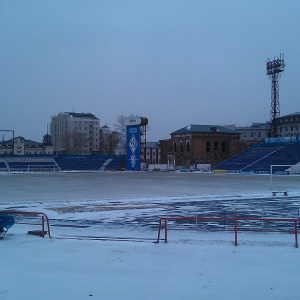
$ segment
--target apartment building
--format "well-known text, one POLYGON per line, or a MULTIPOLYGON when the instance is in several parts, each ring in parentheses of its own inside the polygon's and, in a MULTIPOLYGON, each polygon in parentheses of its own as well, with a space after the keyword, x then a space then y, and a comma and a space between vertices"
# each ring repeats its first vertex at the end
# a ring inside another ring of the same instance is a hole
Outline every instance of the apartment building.
POLYGON ((51 122, 50 127, 51 137, 53 145, 53 150, 54 154, 78 154, 82 155, 95 154, 100 154, 100 121, 94 114, 88 113, 62 112, 57 115, 51 116, 51 122))

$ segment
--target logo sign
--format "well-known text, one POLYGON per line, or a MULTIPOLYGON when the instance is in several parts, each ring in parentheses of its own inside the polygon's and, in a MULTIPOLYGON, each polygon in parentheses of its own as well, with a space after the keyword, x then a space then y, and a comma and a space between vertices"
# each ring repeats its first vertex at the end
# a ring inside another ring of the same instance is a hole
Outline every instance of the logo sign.
POLYGON ((126 131, 126 169, 129 170, 140 170, 140 126, 138 125, 136 126, 127 126, 126 131))
POLYGON ((141 121, 142 121, 140 117, 129 117, 131 118, 126 118, 124 121, 124 122, 126 126, 130 126, 141 125, 141 121))

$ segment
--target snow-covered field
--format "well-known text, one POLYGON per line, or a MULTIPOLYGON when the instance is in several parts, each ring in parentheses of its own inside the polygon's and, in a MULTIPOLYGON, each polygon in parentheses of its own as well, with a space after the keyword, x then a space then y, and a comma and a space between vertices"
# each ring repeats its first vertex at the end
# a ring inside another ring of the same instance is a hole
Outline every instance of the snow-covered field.
POLYGON ((1 195, 0 210, 13 209, 28 211, 42 211, 50 217, 52 239, 28 235, 27 230, 41 229, 35 220, 20 219, 0 240, 2 261, 0 273, 0 299, 190 299, 299 299, 300 249, 295 248, 294 234, 239 232, 239 246, 234 246, 234 233, 225 231, 211 232, 195 230, 169 231, 169 243, 155 244, 159 217, 176 215, 185 216, 195 215, 212 216, 222 212, 256 216, 297 217, 300 206, 300 176, 277 176, 272 183, 280 189, 289 191, 289 196, 272 197, 269 176, 159 173, 123 173, 24 174, 0 174, 0 185, 1 195))

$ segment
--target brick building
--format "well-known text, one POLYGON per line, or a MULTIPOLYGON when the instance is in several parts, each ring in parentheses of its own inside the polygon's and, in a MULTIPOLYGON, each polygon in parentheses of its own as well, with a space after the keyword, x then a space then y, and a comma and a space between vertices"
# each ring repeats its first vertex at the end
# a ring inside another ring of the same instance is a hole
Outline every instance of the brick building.
POLYGON ((171 138, 167 140, 160 140, 161 152, 161 163, 175 164, 176 166, 189 167, 198 164, 206 164, 215 165, 225 160, 241 151, 239 140, 240 140, 240 134, 238 131, 223 126, 209 125, 196 125, 192 124, 171 133, 171 138))

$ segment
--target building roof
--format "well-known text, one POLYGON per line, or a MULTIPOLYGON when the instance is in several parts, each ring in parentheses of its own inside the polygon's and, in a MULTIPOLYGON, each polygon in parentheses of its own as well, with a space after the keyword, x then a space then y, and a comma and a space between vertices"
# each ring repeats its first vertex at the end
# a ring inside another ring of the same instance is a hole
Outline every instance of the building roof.
POLYGON ((237 131, 223 126, 213 125, 199 125, 191 124, 171 133, 171 135, 175 134, 194 133, 216 133, 214 132, 221 133, 237 133, 237 131))
POLYGON ((285 123, 294 122, 298 122, 299 124, 300 118, 300 112, 296 112, 291 114, 290 114, 278 117, 277 119, 276 117, 277 122, 283 123, 282 122, 284 121, 285 123))
POLYGON ((65 113, 70 115, 71 117, 78 118, 87 118, 92 119, 99 120, 94 114, 88 113, 81 113, 69 112, 65 112, 65 113))
POLYGON ((252 125, 248 126, 238 126, 237 125, 236 130, 240 132, 240 131, 251 130, 268 130, 270 126, 270 123, 268 122, 264 123, 252 123, 252 125))
MULTIPOLYGON (((31 146, 31 147, 33 146, 38 147, 42 145, 41 143, 31 140, 23 138, 23 137, 15 137, 15 141, 18 138, 20 138, 23 142, 24 140, 24 145, 27 146, 31 146)), ((13 146, 14 142, 13 143, 13 139, 8 139, 10 140, 2 141, 1 143, 2 145, 13 146)))
POLYGON ((159 142, 146 142, 146 148, 159 148, 159 142))

